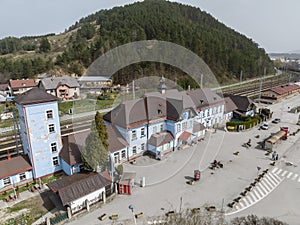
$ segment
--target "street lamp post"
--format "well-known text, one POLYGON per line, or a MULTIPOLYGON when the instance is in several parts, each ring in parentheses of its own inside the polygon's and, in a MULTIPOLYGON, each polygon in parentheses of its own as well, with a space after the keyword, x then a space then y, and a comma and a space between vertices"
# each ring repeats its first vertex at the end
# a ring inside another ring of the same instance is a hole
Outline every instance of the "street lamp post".
POLYGON ((134 221, 134 224, 136 225, 136 219, 134 214, 134 210, 133 212, 134 208, 132 204, 131 205, 130 203, 129 208, 132 212, 133 217, 134 221))

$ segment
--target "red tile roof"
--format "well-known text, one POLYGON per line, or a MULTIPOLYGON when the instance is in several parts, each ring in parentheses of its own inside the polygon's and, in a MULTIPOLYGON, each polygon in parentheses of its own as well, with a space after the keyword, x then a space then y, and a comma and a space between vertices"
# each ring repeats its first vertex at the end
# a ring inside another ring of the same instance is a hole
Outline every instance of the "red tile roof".
POLYGON ((179 136, 179 140, 180 139, 184 141, 187 141, 191 135, 192 134, 186 131, 185 131, 179 136))
POLYGON ((0 178, 4 178, 7 177, 23 172, 27 171, 32 169, 32 167, 27 156, 23 155, 15 157, 14 157, 9 160, 8 159, 6 160, 0 161, 0 178))
POLYGON ((10 87, 13 89, 17 89, 27 87, 25 88, 35 87, 36 85, 34 80, 32 79, 28 79, 16 80, 12 80, 12 78, 9 82, 10 87))
POLYGON ((278 86, 270 89, 270 91, 272 91, 279 95, 287 94, 287 93, 297 90, 299 90, 300 88, 298 85, 287 85, 283 86, 278 86))

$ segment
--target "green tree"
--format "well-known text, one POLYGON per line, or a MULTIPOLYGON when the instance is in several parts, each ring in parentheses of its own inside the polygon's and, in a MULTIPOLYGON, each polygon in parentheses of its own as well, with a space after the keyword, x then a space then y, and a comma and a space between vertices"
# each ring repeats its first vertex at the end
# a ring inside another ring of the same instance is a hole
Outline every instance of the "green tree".
POLYGON ((85 141, 85 146, 82 153, 82 159, 86 166, 89 168, 93 169, 95 171, 103 171, 107 168, 108 162, 108 147, 106 127, 103 119, 100 113, 98 112, 97 112, 95 117, 95 121, 92 126, 91 132, 88 136, 85 141))
POLYGON ((39 48, 40 52, 49 52, 51 49, 51 45, 47 38, 42 38, 40 43, 40 47, 39 48))

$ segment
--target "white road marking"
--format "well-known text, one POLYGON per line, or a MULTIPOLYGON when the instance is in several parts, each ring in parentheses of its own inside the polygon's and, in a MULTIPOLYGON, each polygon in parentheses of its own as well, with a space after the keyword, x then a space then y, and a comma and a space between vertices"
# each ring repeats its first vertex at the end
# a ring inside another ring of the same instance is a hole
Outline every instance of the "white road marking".
POLYGON ((245 197, 241 200, 243 200, 246 205, 246 206, 250 205, 250 204, 246 198, 245 197))
POLYGON ((282 171, 282 169, 279 169, 276 173, 278 176, 282 171))
POLYGON ((241 207, 244 208, 245 207, 243 203, 241 201, 240 203, 241 207))
POLYGON ((275 173, 270 175, 274 176, 276 179, 276 181, 277 179, 279 184, 282 180, 282 178, 278 175, 275 173))
POLYGON ((294 172, 290 172, 287 176, 287 178, 290 178, 293 173, 294 172))
POLYGON ((254 193, 254 189, 250 194, 251 199, 252 197, 253 202, 256 202, 259 198, 258 199, 254 193))
POLYGON ((271 184, 268 180, 269 179, 264 179, 265 183, 264 184, 265 186, 268 190, 269 193, 273 188, 275 186, 271 184))
POLYGON ((259 185, 261 189, 265 194, 263 195, 267 195, 268 193, 268 192, 264 187, 261 182, 260 184, 259 182, 259 185))
POLYGON ((256 197, 258 201, 259 201, 261 197, 258 192, 257 192, 254 188, 253 193, 256 197))
POLYGON ((272 173, 274 173, 280 168, 276 167, 272 170, 272 173))
POLYGON ((293 178, 291 179, 294 180, 299 176, 298 174, 294 174, 293 178))
POLYGON ((284 176, 289 172, 285 170, 281 175, 282 176, 284 176))
POLYGON ((247 195, 246 197, 247 199, 250 203, 252 205, 254 201, 252 199, 250 196, 251 195, 247 195))
POLYGON ((257 190, 261 196, 262 198, 264 195, 264 194, 261 190, 261 188, 257 187, 256 188, 257 190))
POLYGON ((276 186, 276 182, 271 178, 272 177, 268 175, 267 177, 266 175, 266 179, 269 180, 270 183, 274 186, 276 186))

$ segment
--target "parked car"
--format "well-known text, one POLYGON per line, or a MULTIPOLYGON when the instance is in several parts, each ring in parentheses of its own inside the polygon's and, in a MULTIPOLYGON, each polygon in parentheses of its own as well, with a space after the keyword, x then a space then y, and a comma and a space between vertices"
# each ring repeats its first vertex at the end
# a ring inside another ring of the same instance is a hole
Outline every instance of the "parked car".
POLYGON ((280 118, 276 118, 271 122, 277 124, 281 121, 280 118))
POLYGON ((261 129, 266 130, 268 130, 269 126, 268 123, 264 123, 261 127, 261 129))

